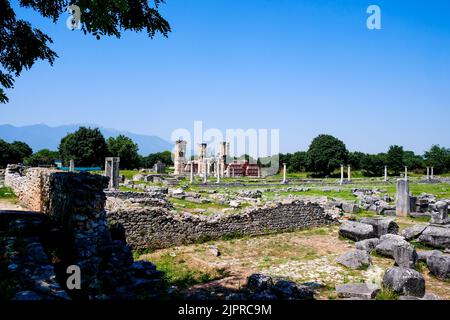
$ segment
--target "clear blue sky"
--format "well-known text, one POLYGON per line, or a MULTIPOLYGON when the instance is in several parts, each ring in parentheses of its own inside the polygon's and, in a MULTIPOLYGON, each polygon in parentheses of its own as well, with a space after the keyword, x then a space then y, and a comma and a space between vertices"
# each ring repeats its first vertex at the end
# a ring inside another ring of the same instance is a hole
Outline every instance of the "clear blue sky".
POLYGON ((160 10, 174 29, 167 40, 160 35, 152 41, 143 34, 125 33, 121 39, 106 38, 99 41, 78 31, 70 32, 65 26, 66 16, 56 25, 28 10, 18 9, 19 16, 31 21, 54 39, 53 47, 60 56, 53 67, 41 62, 17 79, 15 89, 8 92, 11 103, 0 106, 0 124, 20 125, 42 123, 53 125, 80 123, 93 123, 106 127, 169 138, 172 131, 178 128, 192 129, 194 120, 203 120, 205 128, 280 128, 281 152, 290 152, 307 148, 312 138, 320 133, 330 133, 344 140, 350 150, 369 152, 383 152, 392 144, 404 145, 406 149, 422 152, 434 143, 450 147, 450 1, 444 0, 374 0, 370 1, 356 0, 337 1, 315 0, 169 0, 160 10), (372 4, 380 5, 382 12, 382 30, 371 31, 366 28, 366 8, 372 4))

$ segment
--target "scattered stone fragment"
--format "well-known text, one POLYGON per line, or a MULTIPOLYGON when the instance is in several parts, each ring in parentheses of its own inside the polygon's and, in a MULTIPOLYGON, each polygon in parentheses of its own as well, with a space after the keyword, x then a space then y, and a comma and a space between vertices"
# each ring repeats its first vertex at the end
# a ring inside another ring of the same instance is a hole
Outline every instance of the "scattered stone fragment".
POLYGON ((428 226, 423 232, 419 238, 420 242, 434 248, 450 248, 450 228, 434 226, 428 226))
POLYGON ((364 218, 359 221, 362 223, 368 224, 373 226, 374 232, 375 237, 380 237, 387 234, 398 234, 399 228, 399 226, 392 219, 382 218, 364 218))
POLYGON ((427 225, 420 224, 416 224, 411 227, 404 229, 401 234, 405 239, 405 240, 410 241, 415 239, 419 237, 427 227, 427 225))
POLYGON ((441 252, 442 251, 434 250, 432 251, 417 251, 418 259, 419 262, 424 262, 426 263, 429 256, 433 254, 440 254, 441 252))
POLYGON ((306 286, 300 285, 294 282, 282 280, 280 280, 272 286, 272 291, 279 299, 286 300, 314 300, 314 291, 310 288, 306 286))
POLYGON ((263 291, 268 290, 272 287, 273 283, 273 281, 271 277, 261 274, 252 274, 252 275, 248 277, 247 282, 246 288, 254 292, 259 292, 263 291))
POLYGON ((370 254, 374 249, 375 251, 376 246, 380 243, 380 239, 378 238, 371 238, 373 239, 368 239, 360 241, 355 243, 356 249, 360 250, 364 250, 370 254))
POLYGON ((350 283, 348 284, 339 285, 335 288, 339 298, 353 298, 370 299, 374 299, 380 291, 380 287, 374 284, 366 283, 350 283))
POLYGON ((213 256, 218 257, 221 255, 221 254, 217 246, 213 245, 209 245, 211 246, 208 246, 209 251, 213 256))
POLYGON ((369 255, 367 251, 363 250, 353 250, 344 254, 338 258, 337 257, 336 262, 349 268, 357 270, 365 269, 371 265, 372 263, 371 257, 369 255))
POLYGON ((418 258, 418 256, 414 247, 410 244, 406 242, 402 242, 393 246, 393 255, 397 266, 404 268, 414 268, 416 265, 418 258))
POLYGON ((394 247, 395 246, 402 244, 408 244, 408 242, 404 240, 405 239, 401 236, 390 234, 386 234, 388 235, 385 235, 380 238, 380 242, 376 247, 376 252, 381 255, 387 257, 392 258, 394 257, 393 253, 394 247))
POLYGON ((439 252, 433 252, 427 259, 427 264, 430 271, 433 275, 442 280, 446 280, 450 279, 450 257, 449 255, 445 255, 439 252))
POLYGON ((396 293, 402 295, 410 296, 423 297, 425 293, 425 280, 421 274, 413 269, 396 267, 391 267, 385 272, 383 279, 383 286, 392 290, 396 293))
POLYGON ((359 212, 360 210, 359 206, 355 204, 351 203, 342 203, 342 210, 346 213, 355 214, 359 212))
POLYGON ((346 221, 344 222, 343 222, 339 230, 339 235, 343 237, 351 239, 355 241, 359 241, 367 239, 373 238, 374 234, 373 226, 366 224, 361 223, 352 221, 346 221))

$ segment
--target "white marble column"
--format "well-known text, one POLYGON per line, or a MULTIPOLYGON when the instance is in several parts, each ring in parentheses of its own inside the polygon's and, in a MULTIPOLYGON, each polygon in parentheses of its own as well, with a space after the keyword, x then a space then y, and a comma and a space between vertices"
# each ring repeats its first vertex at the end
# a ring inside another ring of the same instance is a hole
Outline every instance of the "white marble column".
POLYGON ((425 168, 427 169, 427 181, 431 180, 430 179, 430 167, 425 168))
POLYGON ((385 182, 389 181, 388 180, 388 166, 385 166, 384 179, 385 182))
POLYGON ((283 163, 283 179, 282 183, 285 184, 287 183, 286 174, 286 170, 287 172, 286 167, 286 163, 283 163))
POLYGON ((343 185, 344 181, 344 166, 345 165, 341 164, 341 174, 340 185, 343 185))
POLYGON ((194 165, 193 161, 191 161, 190 166, 190 183, 192 184, 194 180, 194 165))
POLYGON ((408 168, 409 167, 405 166, 405 181, 409 180, 408 179, 408 168))
POLYGON ((431 179, 434 179, 434 167, 431 167, 431 179))
POLYGON ((220 182, 220 167, 221 167, 219 162, 216 162, 216 164, 217 176, 216 174, 217 179, 216 183, 219 184, 220 182))
POLYGON ((352 166, 348 165, 348 182, 351 182, 351 167, 352 166))
POLYGON ((69 171, 71 172, 75 171, 75 165, 74 160, 70 160, 69 167, 69 171))

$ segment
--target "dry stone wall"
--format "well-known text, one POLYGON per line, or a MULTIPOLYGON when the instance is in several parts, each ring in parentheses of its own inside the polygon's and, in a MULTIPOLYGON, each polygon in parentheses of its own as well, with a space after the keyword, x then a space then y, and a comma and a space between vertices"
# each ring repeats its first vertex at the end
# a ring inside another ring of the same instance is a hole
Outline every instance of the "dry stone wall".
POLYGON ((329 225, 335 222, 332 216, 326 212, 319 204, 310 202, 294 201, 292 202, 251 209, 245 212, 236 214, 220 214, 213 216, 194 215, 187 213, 180 214, 162 207, 120 207, 112 208, 106 213, 109 223, 122 225, 125 230, 128 244, 134 248, 150 248, 154 249, 206 241, 226 237, 252 235, 259 235, 329 225))

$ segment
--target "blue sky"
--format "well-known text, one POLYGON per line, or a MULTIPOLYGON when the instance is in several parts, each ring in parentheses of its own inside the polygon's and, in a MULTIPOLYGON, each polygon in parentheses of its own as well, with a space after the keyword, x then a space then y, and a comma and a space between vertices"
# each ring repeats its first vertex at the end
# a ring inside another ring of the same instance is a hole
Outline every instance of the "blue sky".
POLYGON ((0 124, 23 125, 41 123, 53 125, 80 123, 93 123, 106 127, 169 138, 172 131, 178 128, 192 129, 194 120, 202 120, 205 128, 280 128, 281 152, 289 152, 306 149, 314 136, 321 133, 333 134, 343 140, 349 149, 367 152, 383 152, 393 143, 421 153, 432 144, 450 145, 449 121, 450 117, 450 2, 445 0, 416 1, 397 0, 347 1, 315 0, 168 0, 160 10, 174 29, 167 39, 159 36, 152 41, 143 34, 124 33, 122 39, 106 38, 99 41, 78 31, 69 31, 65 26, 65 17, 56 25, 28 10, 18 9, 18 15, 30 21, 50 35, 54 41, 53 47, 60 57, 53 67, 41 62, 17 79, 15 89, 8 92, 11 103, 0 106, 0 124), (366 8, 373 3, 381 7, 382 13, 382 30, 367 30, 366 25, 366 8))

